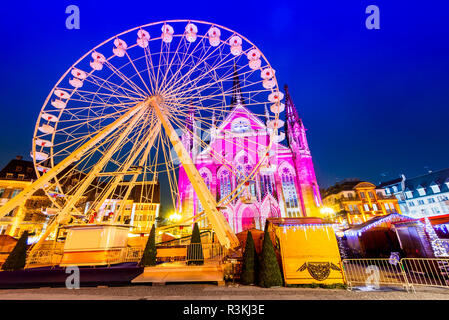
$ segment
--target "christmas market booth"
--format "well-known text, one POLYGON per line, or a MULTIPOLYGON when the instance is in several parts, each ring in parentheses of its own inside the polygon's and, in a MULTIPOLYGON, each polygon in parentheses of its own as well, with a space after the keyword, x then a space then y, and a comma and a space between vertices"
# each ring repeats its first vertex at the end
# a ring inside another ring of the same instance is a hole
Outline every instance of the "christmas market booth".
POLYGON ((432 258, 436 256, 446 256, 447 252, 449 252, 449 233, 448 229, 449 225, 449 215, 442 215, 438 216, 433 216, 409 221, 392 223, 405 256, 409 258, 432 258))
POLYGON ((415 219, 395 213, 393 213, 388 215, 375 217, 361 224, 345 230, 344 233, 349 251, 349 256, 353 258, 389 258, 392 252, 397 252, 402 253, 400 242, 393 227, 393 223, 400 222, 414 221, 415 219))
POLYGON ((318 218, 267 218, 268 228, 276 250, 281 259, 282 268, 285 284, 322 284, 327 285, 344 283, 339 250, 335 233, 332 225, 323 223, 322 219, 318 218))
POLYGON ((246 243, 248 232, 249 231, 250 231, 254 241, 255 249, 258 254, 260 254, 262 250, 262 245, 263 241, 264 233, 263 231, 258 229, 253 228, 251 229, 242 231, 242 232, 236 234, 237 237, 240 243, 241 248, 245 248, 246 247, 246 243))

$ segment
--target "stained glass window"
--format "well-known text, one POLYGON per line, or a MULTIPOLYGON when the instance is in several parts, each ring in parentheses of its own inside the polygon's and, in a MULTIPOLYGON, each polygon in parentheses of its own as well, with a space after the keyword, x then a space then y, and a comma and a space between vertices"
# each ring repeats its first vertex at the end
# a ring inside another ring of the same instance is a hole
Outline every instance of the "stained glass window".
POLYGON ((299 216, 299 205, 298 196, 294 180, 294 177, 291 171, 287 168, 283 168, 281 175, 281 179, 285 202, 287 214, 290 217, 295 217, 299 216))

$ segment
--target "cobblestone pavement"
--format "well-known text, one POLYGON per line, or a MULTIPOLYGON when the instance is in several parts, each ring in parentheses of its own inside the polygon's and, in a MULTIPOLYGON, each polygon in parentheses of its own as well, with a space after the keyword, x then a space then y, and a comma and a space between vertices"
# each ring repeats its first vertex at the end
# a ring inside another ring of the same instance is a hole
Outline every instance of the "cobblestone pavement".
POLYGON ((449 300, 449 290, 436 288, 421 288, 415 293, 409 293, 400 290, 370 291, 350 291, 342 289, 302 288, 263 288, 252 286, 228 286, 220 287, 208 284, 170 284, 163 286, 150 286, 144 285, 120 287, 99 287, 81 288, 77 290, 71 290, 64 288, 57 288, 17 289, 0 290, 0 300, 107 300, 114 299, 137 300, 141 299, 152 300, 249 300, 255 299, 266 300, 417 300, 449 300))

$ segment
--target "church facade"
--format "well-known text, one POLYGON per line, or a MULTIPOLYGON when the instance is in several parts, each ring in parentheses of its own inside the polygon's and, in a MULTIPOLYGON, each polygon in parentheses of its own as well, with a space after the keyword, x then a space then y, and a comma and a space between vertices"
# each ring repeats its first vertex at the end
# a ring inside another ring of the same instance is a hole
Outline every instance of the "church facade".
MULTIPOLYGON (((271 132, 267 109, 263 119, 249 111, 241 95, 238 75, 234 73, 234 91, 229 112, 223 121, 213 124, 210 134, 210 143, 200 151, 196 145, 192 133, 195 132, 193 115, 187 119, 186 128, 181 139, 185 148, 191 152, 193 161, 212 194, 216 199, 219 208, 235 233, 254 228, 263 230, 267 217, 298 217, 319 216, 319 208, 322 204, 311 155, 307 141, 305 129, 286 86, 285 91, 285 116, 284 133, 278 133, 267 157, 260 166, 260 160, 270 142, 271 132), (254 169, 256 173, 250 181, 242 182, 254 169), (286 137, 286 142, 280 141, 286 137)), ((180 165, 178 181, 178 198, 177 211, 185 218, 195 215, 204 210, 182 166, 180 165)), ((199 222, 200 227, 209 227, 208 219, 204 219, 199 222)))

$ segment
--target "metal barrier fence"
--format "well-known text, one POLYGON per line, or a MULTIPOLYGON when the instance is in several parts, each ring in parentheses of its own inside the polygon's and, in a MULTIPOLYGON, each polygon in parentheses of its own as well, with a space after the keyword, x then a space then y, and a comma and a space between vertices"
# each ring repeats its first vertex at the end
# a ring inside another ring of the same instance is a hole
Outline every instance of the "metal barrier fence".
POLYGON ((420 258, 422 259, 414 258, 405 258, 401 260, 401 264, 407 277, 408 281, 411 286, 425 286, 449 288, 449 258, 420 258))
POLYGON ((345 259, 342 261, 345 279, 349 289, 359 286, 376 288, 385 287, 402 287, 406 290, 415 292, 415 288, 419 286, 449 288, 449 258, 404 258, 400 260, 380 259, 345 259))
MULTIPOLYGON (((223 247, 217 243, 201 244, 191 244, 183 246, 174 246, 170 248, 169 246, 164 246, 158 247, 158 256, 157 258, 159 262, 188 261, 199 261, 203 260, 220 262, 224 259, 224 254, 223 247), (182 254, 178 253, 169 257, 165 256, 162 252, 168 251, 172 248, 178 251, 182 251, 182 254)), ((140 247, 128 247, 124 255, 124 262, 139 262, 144 252, 144 248, 140 247)))
POLYGON ((400 260, 395 264, 390 263, 390 259, 344 259, 342 262, 345 278, 349 289, 358 286, 364 286, 378 288, 381 286, 401 286, 408 290, 409 286, 408 287, 407 279, 401 267, 400 260))

